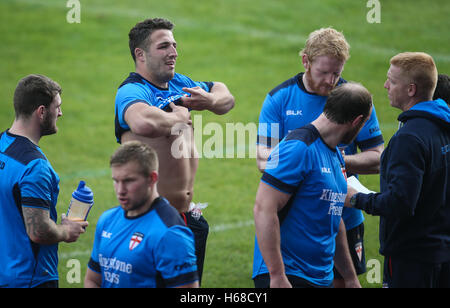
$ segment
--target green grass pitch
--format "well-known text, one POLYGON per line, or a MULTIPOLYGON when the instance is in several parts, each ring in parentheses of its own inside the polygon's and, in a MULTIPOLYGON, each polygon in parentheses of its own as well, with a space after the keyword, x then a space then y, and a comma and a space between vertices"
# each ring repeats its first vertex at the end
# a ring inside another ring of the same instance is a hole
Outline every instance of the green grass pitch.
MULTIPOLYGON (((68 23, 66 17, 69 9, 65 0, 1 0, 0 8, 0 131, 10 127, 13 119, 12 95, 18 80, 29 73, 44 74, 59 82, 63 89, 63 117, 58 121, 59 131, 57 135, 43 138, 39 144, 61 177, 58 213, 66 212, 71 193, 82 178, 95 192, 95 204, 90 214, 88 231, 74 244, 61 244, 59 250, 60 287, 81 287, 90 253, 97 219, 103 211, 118 204, 114 194, 108 162, 110 155, 117 146, 114 135, 114 99, 117 87, 134 68, 128 49, 128 30, 138 22, 151 17, 166 17, 175 23, 174 35, 178 43, 177 71, 198 80, 225 82, 236 98, 236 107, 224 116, 203 113, 203 126, 213 121, 225 129, 226 123, 257 123, 261 105, 267 92, 303 69, 298 54, 310 32, 321 27, 333 26, 344 33, 351 46, 351 57, 345 67, 343 78, 363 83, 373 94, 376 110, 386 144, 396 130, 399 111, 390 107, 384 87, 390 57, 402 51, 425 51, 433 56, 440 72, 450 74, 450 6, 447 0, 381 1, 380 23, 368 23, 368 1, 340 0, 309 1, 291 0, 193 0, 136 0, 131 2, 114 0, 81 0, 80 23, 68 23), (67 263, 73 258, 81 263, 81 284, 72 273, 73 263, 67 263)), ((255 141, 250 138, 244 144, 247 154, 245 158, 201 158, 195 185, 194 201, 210 203, 204 214, 211 226, 204 269, 203 287, 252 287, 251 274, 254 242, 253 205, 260 176, 250 152, 255 141)), ((378 252, 378 218, 366 216, 366 259, 383 261, 378 252)), ((379 190, 378 175, 361 176, 361 181, 372 190, 379 190)), ((363 287, 381 287, 376 281, 376 274, 373 270, 370 277, 360 276, 363 287)), ((203 135, 203 142, 212 136, 203 135)))

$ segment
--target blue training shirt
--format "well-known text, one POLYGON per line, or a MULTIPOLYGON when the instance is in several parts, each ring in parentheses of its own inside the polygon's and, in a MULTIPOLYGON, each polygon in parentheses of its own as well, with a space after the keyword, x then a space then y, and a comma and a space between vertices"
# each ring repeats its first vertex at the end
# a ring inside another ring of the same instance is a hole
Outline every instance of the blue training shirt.
MULTIPOLYGON (((266 97, 261 110, 258 129, 257 144, 263 145, 272 148, 291 131, 310 123, 316 119, 323 111, 327 97, 307 92, 302 81, 303 72, 284 82, 272 90, 266 97)), ((352 143, 348 145, 339 145, 345 148, 345 153, 348 155, 356 154, 358 146, 362 150, 368 149, 384 143, 374 106, 371 116, 352 143)), ((361 211, 356 209, 345 208, 343 214, 344 222, 348 230, 357 226, 364 221, 364 217, 361 211)), ((340 78, 338 85, 346 82, 344 79, 340 78)))
POLYGON ((59 192, 59 183, 60 179, 39 147, 33 143, 27 138, 9 133, 8 129, 0 135, 0 228, 2 236, 0 243, 0 287, 34 287, 51 280, 58 280, 57 263, 58 265, 57 245, 41 245, 32 242, 27 234, 22 214, 22 207, 28 207, 37 208, 49 211, 51 219, 56 222, 57 218, 56 205, 59 192))
POLYGON ((144 103, 162 109, 166 109, 168 105, 172 102, 176 103, 182 96, 191 95, 181 89, 185 87, 190 88, 198 86, 208 92, 209 92, 213 86, 213 82, 195 82, 188 77, 181 74, 176 73, 173 79, 168 82, 168 88, 161 88, 153 84, 137 73, 132 72, 124 82, 119 86, 115 100, 115 131, 116 139, 120 144, 121 135, 126 131, 130 130, 129 126, 124 119, 125 112, 130 106, 136 103, 144 103))
MULTIPOLYGON (((338 231, 347 189, 343 158, 339 150, 329 148, 323 141, 314 125, 309 125, 291 132, 274 148, 267 161, 268 167, 264 173, 261 180, 265 183, 282 192, 292 194, 291 198, 279 214, 280 225, 281 250, 286 274, 300 277, 320 286, 329 286, 333 279, 333 260, 335 249, 335 238, 338 231)), ((256 239, 255 241, 253 272, 253 278, 261 274, 269 273, 267 267, 263 259, 256 239)))
POLYGON ((153 203, 149 211, 136 217, 127 217, 125 211, 119 206, 109 210, 102 214, 97 224, 92 254, 88 265, 90 269, 102 275, 102 287, 138 288, 151 287, 176 287, 199 280, 198 278, 193 234, 190 229, 186 227, 179 213, 170 205, 166 199, 159 197, 153 203))

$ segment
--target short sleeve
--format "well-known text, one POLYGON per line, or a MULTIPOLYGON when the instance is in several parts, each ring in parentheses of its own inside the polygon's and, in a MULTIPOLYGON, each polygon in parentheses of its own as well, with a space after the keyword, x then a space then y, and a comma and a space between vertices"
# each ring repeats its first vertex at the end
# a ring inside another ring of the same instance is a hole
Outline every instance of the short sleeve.
POLYGON ((167 287, 175 287, 190 283, 198 280, 197 267, 194 242, 193 233, 186 227, 177 225, 169 228, 158 244, 156 248, 155 256, 156 268, 161 275, 167 287))
POLYGON ((88 263, 88 267, 92 270, 100 274, 101 274, 101 269, 98 250, 99 244, 100 246, 101 237, 103 229, 103 223, 104 219, 102 217, 104 216, 101 216, 97 223, 92 251, 90 259, 88 263))
POLYGON ((124 116, 127 109, 132 105, 139 102, 143 102, 153 106, 153 99, 151 96, 151 91, 147 91, 144 87, 144 85, 139 83, 128 83, 119 88, 116 95, 115 102, 115 107, 116 111, 117 119, 121 127, 125 129, 129 129, 129 127, 125 121, 124 116))
POLYGON ((308 157, 308 150, 306 144, 297 140, 284 140, 279 143, 271 153, 268 160, 265 171, 261 180, 276 189, 286 193, 294 193, 307 174, 311 171, 311 161, 308 157))
POLYGON ((265 99, 260 113, 259 120, 258 129, 257 144, 262 145, 269 147, 275 147, 281 139, 281 133, 282 131, 281 126, 282 122, 280 109, 278 109, 279 105, 275 103, 275 102, 270 94, 268 94, 265 99))
POLYGON ((52 204, 53 188, 53 178, 51 169, 46 160, 41 159, 37 159, 29 163, 26 171, 21 179, 19 186, 20 188, 22 206, 27 207, 40 208, 49 210, 52 204))

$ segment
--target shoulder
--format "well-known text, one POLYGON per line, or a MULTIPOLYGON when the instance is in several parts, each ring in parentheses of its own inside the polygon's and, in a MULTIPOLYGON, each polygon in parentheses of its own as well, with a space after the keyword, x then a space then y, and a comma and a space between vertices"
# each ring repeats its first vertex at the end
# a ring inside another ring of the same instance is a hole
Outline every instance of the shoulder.
POLYGON ((177 225, 184 226, 186 225, 177 210, 171 205, 169 203, 165 198, 160 197, 154 202, 153 206, 153 210, 155 210, 157 214, 166 227, 169 228, 177 225))
POLYGON ((124 213, 120 205, 115 207, 114 207, 107 210, 103 212, 97 222, 97 227, 104 224, 107 221, 109 221, 114 218, 120 217, 120 215, 124 216, 124 213))
POLYGON ((24 165, 28 165, 31 161, 39 160, 47 162, 45 155, 41 151, 38 146, 34 144, 28 139, 22 136, 16 135, 11 134, 7 132, 3 132, 1 136, 2 142, 5 146, 5 150, 3 154, 10 157, 15 160, 24 165))
POLYGON ((127 78, 122 82, 118 88, 120 89, 122 87, 129 84, 140 84, 145 85, 145 82, 143 77, 137 73, 131 72, 127 78))
POLYGON ((287 80, 280 84, 270 91, 268 95, 272 97, 274 96, 281 91, 287 89, 291 87, 298 87, 298 85, 299 79, 301 74, 297 74, 297 75, 287 80))
POLYGON ((34 186, 47 184, 53 181, 59 182, 58 176, 44 154, 39 147, 23 136, 15 135, 6 132, 1 135, 1 143, 4 151, 1 153, 17 163, 10 165, 13 171, 22 178, 22 182, 33 184, 34 186))
POLYGON ((284 140, 288 141, 292 140, 293 141, 299 141, 305 145, 305 146, 309 146, 317 140, 320 136, 319 132, 317 130, 313 125, 309 124, 307 125, 302 127, 294 130, 289 133, 284 140))

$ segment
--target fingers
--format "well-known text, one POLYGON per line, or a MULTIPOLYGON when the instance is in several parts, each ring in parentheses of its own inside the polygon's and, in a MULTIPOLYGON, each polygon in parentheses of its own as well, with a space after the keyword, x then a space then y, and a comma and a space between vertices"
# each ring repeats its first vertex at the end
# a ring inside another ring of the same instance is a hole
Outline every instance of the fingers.
POLYGON ((78 222, 83 229, 84 230, 83 233, 85 232, 85 228, 89 225, 88 221, 80 221, 82 222, 78 222))
POLYGON ((201 87, 197 86, 196 87, 188 88, 186 87, 182 88, 182 91, 192 94, 199 94, 204 90, 201 87))

